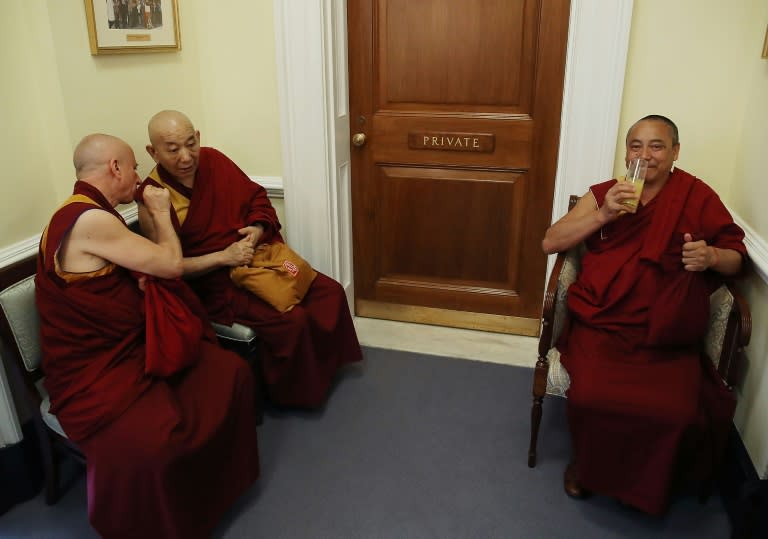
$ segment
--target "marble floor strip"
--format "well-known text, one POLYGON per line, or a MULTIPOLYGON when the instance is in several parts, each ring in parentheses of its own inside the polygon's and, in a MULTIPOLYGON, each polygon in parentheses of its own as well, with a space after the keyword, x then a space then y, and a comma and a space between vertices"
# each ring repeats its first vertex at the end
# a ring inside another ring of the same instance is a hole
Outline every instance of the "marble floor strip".
POLYGON ((536 362, 538 338, 480 331, 367 318, 355 317, 354 322, 360 343, 365 346, 413 352, 534 368, 536 362))

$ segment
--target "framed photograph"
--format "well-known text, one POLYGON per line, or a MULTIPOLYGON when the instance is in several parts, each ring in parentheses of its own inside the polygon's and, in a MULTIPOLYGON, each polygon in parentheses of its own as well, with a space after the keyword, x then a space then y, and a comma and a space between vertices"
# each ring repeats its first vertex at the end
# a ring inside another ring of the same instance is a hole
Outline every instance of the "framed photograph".
POLYGON ((767 27, 766 34, 764 41, 762 54, 762 58, 767 59, 768 59, 768 29, 767 27))
POLYGON ((85 6, 91 55, 154 52, 173 52, 181 49, 178 13, 178 0, 85 0, 85 6))

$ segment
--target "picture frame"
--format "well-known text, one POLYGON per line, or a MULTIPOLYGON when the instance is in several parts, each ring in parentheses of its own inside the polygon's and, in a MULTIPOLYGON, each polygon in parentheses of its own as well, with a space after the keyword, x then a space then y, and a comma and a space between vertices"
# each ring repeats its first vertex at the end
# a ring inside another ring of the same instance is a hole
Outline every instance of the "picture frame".
POLYGON ((763 45, 762 56, 763 59, 768 59, 768 27, 767 27, 763 45))
POLYGON ((178 8, 178 0, 84 0, 91 55, 144 53, 149 52, 173 52, 181 50, 178 8))

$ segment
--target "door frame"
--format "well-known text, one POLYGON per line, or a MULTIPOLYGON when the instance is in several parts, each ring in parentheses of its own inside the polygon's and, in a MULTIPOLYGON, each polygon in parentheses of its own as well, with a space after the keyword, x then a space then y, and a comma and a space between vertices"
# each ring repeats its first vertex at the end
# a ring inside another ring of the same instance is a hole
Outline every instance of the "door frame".
MULTIPOLYGON (((317 269, 339 281, 353 306, 353 285, 350 183, 346 17, 347 0, 273 0, 283 171, 283 180, 287 241, 317 269)), ((553 221, 566 213, 568 194, 583 194, 592 183, 612 177, 613 173, 633 5, 633 0, 571 0, 559 150, 552 214, 553 221)), ((554 257, 550 257, 547 274, 551 269, 554 257)), ((542 276, 542 290, 547 277, 542 276)))

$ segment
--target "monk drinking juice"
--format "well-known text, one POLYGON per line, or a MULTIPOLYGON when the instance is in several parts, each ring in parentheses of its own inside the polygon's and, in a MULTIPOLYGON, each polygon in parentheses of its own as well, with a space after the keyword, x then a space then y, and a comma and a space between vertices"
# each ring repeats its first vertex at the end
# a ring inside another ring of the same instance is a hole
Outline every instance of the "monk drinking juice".
POLYGON ((633 184, 635 189, 636 199, 626 199, 621 203, 627 207, 627 211, 630 213, 636 213, 639 200, 642 192, 648 165, 648 161, 641 158, 633 158, 629 163, 626 175, 624 181, 633 184))

